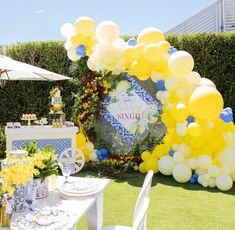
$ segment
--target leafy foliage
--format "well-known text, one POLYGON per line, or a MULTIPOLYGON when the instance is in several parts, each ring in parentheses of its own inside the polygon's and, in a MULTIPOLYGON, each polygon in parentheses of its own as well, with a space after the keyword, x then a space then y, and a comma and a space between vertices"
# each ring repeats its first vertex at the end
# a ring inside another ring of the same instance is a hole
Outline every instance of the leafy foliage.
POLYGON ((138 166, 142 161, 140 157, 140 155, 136 156, 132 154, 133 155, 114 155, 110 156, 110 158, 106 160, 101 160, 94 162, 89 162, 85 165, 86 169, 88 169, 94 171, 100 176, 108 176, 113 178, 117 178, 119 179, 125 177, 125 173, 130 173, 136 171, 138 171, 138 166))
POLYGON ((29 156, 32 157, 34 164, 34 168, 37 173, 34 174, 35 177, 40 177, 42 183, 45 179, 45 178, 53 174, 58 175, 58 171, 59 167, 58 164, 58 160, 55 154, 55 152, 53 148, 49 145, 48 145, 42 150, 38 149, 37 144, 36 142, 32 142, 28 144, 27 143, 24 149, 27 151, 28 151, 29 156))

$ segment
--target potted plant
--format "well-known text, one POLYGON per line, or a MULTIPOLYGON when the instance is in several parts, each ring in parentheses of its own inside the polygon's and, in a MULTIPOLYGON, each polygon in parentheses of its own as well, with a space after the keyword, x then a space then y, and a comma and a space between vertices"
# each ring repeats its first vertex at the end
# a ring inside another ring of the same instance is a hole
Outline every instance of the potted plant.
POLYGON ((48 176, 54 175, 58 175, 58 168, 59 168, 58 164, 58 160, 55 154, 55 152, 53 148, 49 145, 48 145, 43 149, 39 149, 36 142, 31 142, 25 146, 25 150, 28 151, 29 156, 32 158, 34 166, 34 184, 36 191, 36 199, 44 198, 44 197, 48 196, 49 192, 49 183, 48 176))

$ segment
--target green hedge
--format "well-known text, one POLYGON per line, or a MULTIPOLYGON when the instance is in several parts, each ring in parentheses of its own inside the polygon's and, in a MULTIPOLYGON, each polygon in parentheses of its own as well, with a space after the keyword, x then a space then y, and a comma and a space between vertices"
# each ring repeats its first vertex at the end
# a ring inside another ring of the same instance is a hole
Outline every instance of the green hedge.
MULTIPOLYGON (((87 68, 84 59, 75 64, 68 59, 62 42, 51 41, 49 42, 32 42, 24 43, 8 46, 7 55, 14 59, 47 69, 73 78, 72 80, 56 83, 25 81, 8 81, 5 86, 0 88, 0 124, 3 125, 8 121, 18 121, 22 113, 36 113, 40 116, 44 116, 48 114, 49 110, 49 92, 52 86, 59 84, 64 88, 63 93, 63 100, 65 103, 65 112, 68 120, 70 119, 73 107, 74 99, 73 95, 79 91, 79 78, 87 72, 87 68)), ((173 35, 167 36, 167 40, 178 49, 185 50, 191 53, 195 61, 195 70, 199 72, 202 77, 206 77, 212 80, 224 97, 225 106, 229 106, 235 109, 235 49, 235 33, 221 33, 217 34, 209 33, 200 33, 192 35, 173 35)), ((0 155, 3 150, 5 140, 0 133, 0 155)), ((1 128, 0 132, 4 131, 1 128)))

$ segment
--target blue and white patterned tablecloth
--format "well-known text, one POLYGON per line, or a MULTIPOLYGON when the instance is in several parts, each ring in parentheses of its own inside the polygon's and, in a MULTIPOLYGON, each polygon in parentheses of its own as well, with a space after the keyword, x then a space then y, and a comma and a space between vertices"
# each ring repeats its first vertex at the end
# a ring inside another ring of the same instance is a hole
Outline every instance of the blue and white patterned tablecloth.
POLYGON ((19 149, 23 147, 28 143, 33 142, 31 141, 36 141, 38 145, 38 148, 42 149, 47 145, 51 145, 53 149, 54 148, 56 153, 58 156, 65 150, 72 147, 72 139, 70 138, 57 138, 53 139, 33 139, 17 140, 13 140, 12 143, 12 148, 15 149, 19 149))

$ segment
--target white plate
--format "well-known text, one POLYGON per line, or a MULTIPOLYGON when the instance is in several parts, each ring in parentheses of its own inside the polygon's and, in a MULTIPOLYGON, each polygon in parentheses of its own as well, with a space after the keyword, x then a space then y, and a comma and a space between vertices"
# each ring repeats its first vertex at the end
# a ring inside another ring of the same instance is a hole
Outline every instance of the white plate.
POLYGON ((11 225, 11 229, 16 230, 53 230, 64 229, 61 227, 63 227, 68 223, 69 219, 69 214, 66 212, 60 209, 56 208, 45 208, 43 209, 37 210, 32 213, 28 213, 22 217, 18 217, 15 221, 13 221, 11 225))
POLYGON ((95 182, 91 181, 72 181, 72 182, 65 184, 62 185, 61 189, 60 189, 62 193, 75 194, 86 194, 94 192, 98 190, 98 186, 95 182))

